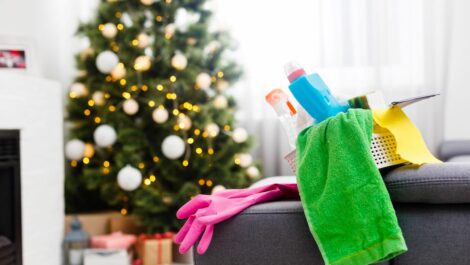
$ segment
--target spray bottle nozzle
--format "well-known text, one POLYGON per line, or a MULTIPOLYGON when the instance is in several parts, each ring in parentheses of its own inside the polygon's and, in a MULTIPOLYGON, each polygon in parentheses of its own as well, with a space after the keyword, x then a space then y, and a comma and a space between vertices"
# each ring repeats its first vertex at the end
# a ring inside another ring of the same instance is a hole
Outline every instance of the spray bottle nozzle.
POLYGON ((286 93, 280 89, 273 89, 272 91, 265 96, 266 101, 273 107, 278 114, 279 114, 285 110, 287 109, 284 107, 287 107, 291 116, 296 114, 296 110, 289 100, 288 101, 288 97, 286 93))

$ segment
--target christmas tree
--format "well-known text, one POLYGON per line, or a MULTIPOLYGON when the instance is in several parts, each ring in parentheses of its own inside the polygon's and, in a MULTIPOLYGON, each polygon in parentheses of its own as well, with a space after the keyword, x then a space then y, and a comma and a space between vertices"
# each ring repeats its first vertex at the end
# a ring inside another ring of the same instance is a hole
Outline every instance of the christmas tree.
POLYGON ((207 194, 219 189, 244 187, 261 174, 248 153, 252 140, 244 129, 236 126, 234 119, 236 107, 234 99, 227 94, 227 88, 242 75, 240 67, 234 62, 224 57, 225 51, 230 50, 232 42, 227 32, 210 29, 211 12, 204 0, 109 0, 100 2, 98 13, 93 21, 81 24, 78 30, 79 35, 89 40, 89 46, 76 56, 78 75, 70 89, 68 106, 69 140, 66 145, 66 155, 68 159, 66 185, 66 203, 68 212, 88 211, 113 208, 120 210, 122 214, 135 214, 150 233, 179 229, 180 223, 174 216, 177 209, 195 195, 203 193, 207 194))

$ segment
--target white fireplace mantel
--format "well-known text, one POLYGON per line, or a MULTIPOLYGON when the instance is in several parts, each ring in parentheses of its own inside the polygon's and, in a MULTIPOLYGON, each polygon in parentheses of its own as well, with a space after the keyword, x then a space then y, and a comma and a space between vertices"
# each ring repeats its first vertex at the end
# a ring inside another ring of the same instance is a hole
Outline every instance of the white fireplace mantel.
POLYGON ((23 265, 61 265, 61 245, 63 229, 64 207, 63 184, 64 179, 63 142, 63 115, 62 92, 58 83, 40 78, 4 71, 0 72, 0 129, 20 129, 21 175, 23 263, 23 265))

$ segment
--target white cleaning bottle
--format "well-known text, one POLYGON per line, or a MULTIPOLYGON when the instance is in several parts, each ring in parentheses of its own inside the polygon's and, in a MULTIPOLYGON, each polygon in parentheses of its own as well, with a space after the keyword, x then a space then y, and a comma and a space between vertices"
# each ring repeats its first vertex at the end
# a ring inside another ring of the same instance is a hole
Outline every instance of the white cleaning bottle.
POLYGON ((296 127, 297 112, 295 108, 288 99, 288 97, 286 93, 280 89, 274 89, 265 96, 266 101, 271 105, 277 114, 280 120, 282 126, 287 134, 289 146, 290 146, 292 150, 296 148, 296 140, 298 132, 297 125, 296 127))

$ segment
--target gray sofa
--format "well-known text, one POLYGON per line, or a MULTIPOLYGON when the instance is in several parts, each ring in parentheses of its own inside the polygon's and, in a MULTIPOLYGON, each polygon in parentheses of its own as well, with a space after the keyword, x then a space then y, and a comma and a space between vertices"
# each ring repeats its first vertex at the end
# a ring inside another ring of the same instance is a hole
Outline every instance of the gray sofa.
MULTIPOLYGON (((443 164, 432 164, 419 167, 404 166, 383 172, 385 182, 395 206, 399 222, 408 246, 409 251, 390 261, 380 264, 421 265, 437 265, 470 264, 470 163, 464 162, 447 162, 443 164)), ((253 206, 237 216, 216 226, 213 241, 205 255, 194 254, 195 265, 247 265, 251 264, 262 265, 283 265, 324 264, 319 251, 310 233, 304 217, 302 206, 299 201, 278 201, 253 206)), ((451 160, 457 156, 462 161, 469 152, 470 148, 465 152, 459 148, 463 145, 457 144, 458 148, 454 154, 444 145, 441 150, 441 155, 445 154, 444 160, 451 160)))

